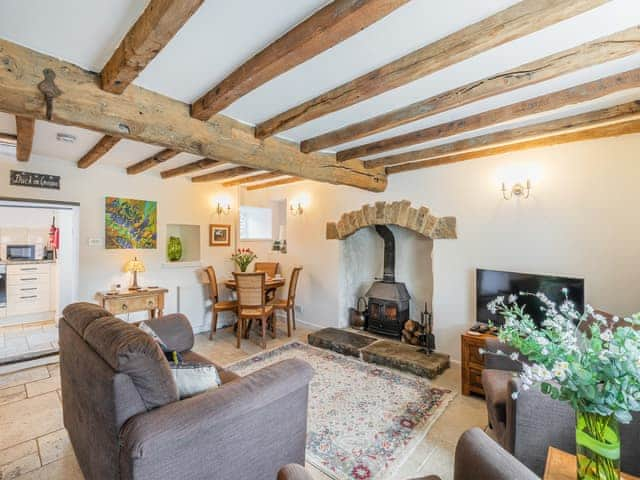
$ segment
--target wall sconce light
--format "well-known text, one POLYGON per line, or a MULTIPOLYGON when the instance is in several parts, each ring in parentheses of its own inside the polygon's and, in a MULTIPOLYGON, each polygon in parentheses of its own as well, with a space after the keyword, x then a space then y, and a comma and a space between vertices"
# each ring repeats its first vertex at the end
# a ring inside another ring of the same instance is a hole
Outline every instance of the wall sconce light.
POLYGON ((231 213, 231 208, 230 204, 226 204, 226 206, 224 206, 219 201, 216 208, 216 212, 218 216, 227 215, 231 213))
POLYGON ((503 181, 502 186, 502 192, 504 200, 510 200, 514 196, 524 198, 524 199, 529 198, 531 187, 531 181, 527 178, 525 186, 521 183, 515 183, 509 191, 503 181))
POLYGON ((301 202, 297 202, 297 206, 294 206, 294 205, 293 201, 290 205, 289 211, 291 215, 295 216, 300 215, 302 215, 304 211, 301 202))

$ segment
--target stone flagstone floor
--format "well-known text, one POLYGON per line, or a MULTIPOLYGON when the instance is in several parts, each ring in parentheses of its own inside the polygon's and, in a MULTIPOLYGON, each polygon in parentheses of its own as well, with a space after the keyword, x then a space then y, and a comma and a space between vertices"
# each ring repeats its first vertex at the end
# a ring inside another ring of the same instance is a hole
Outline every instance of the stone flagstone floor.
MULTIPOLYGON (((58 364, 49 364, 0 376, 0 480, 83 480, 62 422, 59 373, 58 364)), ((431 474, 438 474, 445 480, 452 480, 453 456, 456 442, 463 431, 474 426, 486 427, 486 410, 482 399, 458 395, 402 467, 395 478, 403 480, 431 474)), ((231 329, 219 330, 213 341, 208 341, 208 334, 196 335, 196 351, 225 365, 262 351, 257 342, 244 339, 240 350, 235 348, 235 338, 231 329)), ((453 364, 444 374, 432 381, 433 384, 459 391, 460 373, 459 365, 453 364)), ((277 339, 269 338, 267 348, 274 348, 290 341, 280 331, 277 339)), ((310 330, 299 327, 294 335, 297 340, 305 341, 310 330)), ((315 480, 324 480, 329 478, 307 465, 315 480)))
POLYGON ((55 320, 20 325, 4 326, 0 326, 0 364, 10 361, 20 360, 26 358, 58 352, 58 330, 55 320))

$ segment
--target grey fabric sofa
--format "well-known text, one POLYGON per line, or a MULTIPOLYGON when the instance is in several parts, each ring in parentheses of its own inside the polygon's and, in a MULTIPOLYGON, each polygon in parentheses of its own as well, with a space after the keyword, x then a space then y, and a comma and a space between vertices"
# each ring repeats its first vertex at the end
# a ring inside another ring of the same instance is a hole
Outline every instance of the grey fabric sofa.
MULTIPOLYGON (((485 365, 482 375, 482 381, 485 392, 489 422, 496 436, 503 447, 534 472, 542 476, 545 466, 548 447, 552 446, 575 455, 575 411, 567 404, 553 399, 534 388, 523 392, 520 387, 521 383, 517 375, 521 368, 521 364, 503 356, 492 353, 499 350, 508 354, 514 350, 495 339, 487 341, 487 352, 484 357, 485 365), (514 392, 518 392, 517 401, 512 398, 514 392)), ((622 447, 621 452, 621 467, 624 472, 636 476, 640 474, 640 414, 634 413, 632 423, 620 425, 622 447)))
MULTIPOLYGON (((455 453, 454 480, 540 480, 537 476, 514 458, 481 430, 476 427, 465 432, 458 441, 455 453)), ((310 474, 300 465, 286 465, 278 473, 277 480, 313 480, 310 474)), ((441 480, 436 476, 427 476, 416 480, 441 480)))
MULTIPOLYGON (((178 401, 177 389, 165 357, 155 342, 137 327, 117 319, 95 304, 77 303, 65 308, 60 324, 60 358, 64 422, 84 477, 91 480, 175 478, 204 479, 254 479, 274 480, 281 465, 292 462, 303 463, 305 456, 308 386, 312 373, 311 367, 299 360, 283 361, 242 378, 219 368, 223 384, 217 389, 178 401)), ((190 324, 183 315, 170 315, 151 322, 154 329, 171 349, 181 351, 187 360, 207 362, 191 350, 195 341, 190 324)))

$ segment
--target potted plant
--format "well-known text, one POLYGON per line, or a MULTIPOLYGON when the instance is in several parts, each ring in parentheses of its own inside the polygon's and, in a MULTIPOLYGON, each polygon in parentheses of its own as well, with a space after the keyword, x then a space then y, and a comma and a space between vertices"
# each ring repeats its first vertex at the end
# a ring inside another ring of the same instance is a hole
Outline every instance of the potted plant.
POLYGON ((238 249, 231 257, 234 262, 239 268, 241 272, 246 272, 247 269, 251 262, 257 258, 257 256, 249 247, 244 249, 238 249))
MULTIPOLYGON (((505 323, 499 332, 500 340, 516 349, 525 357, 520 377, 524 391, 538 384, 542 392, 558 400, 569 403, 576 413, 577 475, 579 480, 616 480, 620 478, 620 438, 617 423, 630 423, 632 412, 640 411, 640 313, 624 319, 614 317, 607 319, 588 305, 582 315, 569 300, 564 289, 565 300, 559 307, 542 293, 534 294, 542 302, 545 319, 539 327, 517 302, 518 296, 499 297, 488 304, 488 309, 505 317, 505 323)), ((519 354, 513 354, 512 358, 517 359, 519 354)), ((532 295, 521 291, 520 295, 532 295)))

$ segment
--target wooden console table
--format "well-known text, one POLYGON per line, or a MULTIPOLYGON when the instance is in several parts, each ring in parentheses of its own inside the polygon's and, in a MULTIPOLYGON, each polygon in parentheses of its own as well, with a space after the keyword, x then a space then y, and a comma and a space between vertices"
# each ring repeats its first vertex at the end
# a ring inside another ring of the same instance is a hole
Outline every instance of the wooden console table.
MULTIPOLYGON (((549 447, 547 457, 544 476, 543 480, 575 480, 577 477, 577 467, 575 454, 573 455, 553 447, 549 447)), ((621 473, 621 480, 640 480, 638 477, 632 476, 627 474, 621 473)))
POLYGON ((102 307, 114 315, 143 311, 149 312, 149 318, 156 318, 162 316, 165 302, 165 295, 169 290, 162 288, 149 288, 138 290, 128 290, 118 291, 117 293, 101 292, 97 293, 97 299, 102 307))
POLYGON ((461 366, 462 388, 462 394, 467 396, 475 393, 484 396, 484 392, 481 380, 481 375, 484 368, 484 360, 478 349, 485 348, 487 339, 496 337, 487 333, 476 335, 472 334, 467 331, 461 335, 461 366))

